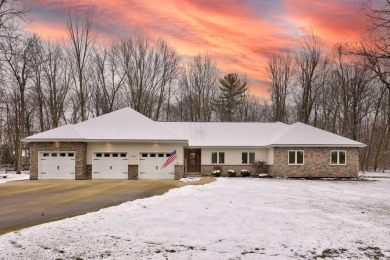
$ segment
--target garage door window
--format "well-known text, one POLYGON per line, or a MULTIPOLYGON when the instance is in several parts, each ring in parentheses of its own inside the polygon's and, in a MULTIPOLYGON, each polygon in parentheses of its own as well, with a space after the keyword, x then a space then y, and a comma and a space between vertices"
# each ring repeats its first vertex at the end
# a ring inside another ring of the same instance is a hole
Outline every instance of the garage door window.
POLYGON ((112 157, 118 157, 118 155, 119 154, 116 153, 112 154, 112 157))
POLYGON ((51 153, 52 157, 57 157, 57 153, 52 153, 52 155, 51 153))
POLYGON ((150 154, 150 157, 156 157, 156 154, 150 154))
POLYGON ((110 154, 109 153, 105 153, 104 156, 105 157, 110 157, 110 154))
POLYGON ((49 153, 43 153, 43 157, 49 157, 49 153))
POLYGON ((97 157, 102 157, 102 154, 101 153, 97 153, 96 156, 97 157))
POLYGON ((66 157, 66 153, 60 153, 60 157, 66 157))
POLYGON ((74 157, 74 153, 68 153, 68 157, 74 157))
POLYGON ((144 153, 140 155, 142 156, 141 157, 145 158, 148 157, 148 154, 144 153))
POLYGON ((126 157, 126 155, 127 154, 124 153, 120 154, 120 157, 126 157))
POLYGON ((164 154, 158 154, 158 157, 164 157, 164 154))

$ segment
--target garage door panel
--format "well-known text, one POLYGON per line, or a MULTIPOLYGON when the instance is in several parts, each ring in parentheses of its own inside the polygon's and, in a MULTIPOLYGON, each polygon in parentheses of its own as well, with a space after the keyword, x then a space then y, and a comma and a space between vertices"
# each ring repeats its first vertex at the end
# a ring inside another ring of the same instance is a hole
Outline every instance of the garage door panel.
POLYGON ((67 152, 60 151, 58 152, 39 152, 39 159, 40 161, 38 177, 40 179, 75 179, 75 152, 67 152))
POLYGON ((93 179, 128 179, 128 168, 127 153, 116 153, 108 152, 110 153, 102 152, 103 153, 96 152, 93 156, 93 179))
POLYGON ((165 168, 162 168, 162 166, 167 159, 167 153, 162 154, 160 153, 141 153, 139 163, 139 179, 174 179, 174 162, 169 165, 165 168))

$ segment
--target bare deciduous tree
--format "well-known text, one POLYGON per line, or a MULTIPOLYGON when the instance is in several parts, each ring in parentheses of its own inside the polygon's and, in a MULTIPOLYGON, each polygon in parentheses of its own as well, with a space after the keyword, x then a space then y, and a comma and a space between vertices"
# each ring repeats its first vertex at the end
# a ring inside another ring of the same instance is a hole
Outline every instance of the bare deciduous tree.
POLYGON ((119 49, 121 69, 125 72, 125 84, 127 92, 127 103, 137 111, 155 120, 158 120, 165 101, 169 102, 170 97, 168 93, 173 84, 178 78, 180 70, 179 61, 179 57, 175 50, 171 48, 165 40, 159 39, 156 45, 152 46, 145 38, 141 37, 124 39, 115 47, 119 49))
POLYGON ((0 37, 7 37, 6 30, 15 31, 18 27, 18 21, 23 20, 25 20, 25 16, 27 12, 27 11, 23 6, 19 4, 17 0, 0 0, 0 37))
POLYGON ((73 82, 78 104, 80 111, 80 120, 84 121, 88 119, 88 114, 87 105, 91 94, 89 82, 89 74, 88 67, 91 60, 93 48, 95 43, 96 35, 93 30, 93 26, 92 19, 87 16, 83 18, 69 14, 67 25, 68 35, 70 43, 66 49, 69 62, 73 77, 73 82))
POLYGON ((35 55, 38 38, 35 36, 30 36, 26 37, 22 35, 14 33, 13 34, 9 33, 7 37, 2 41, 0 43, 0 61, 5 64, 3 69, 7 78, 7 86, 12 86, 14 87, 8 90, 15 99, 17 103, 14 105, 18 106, 15 117, 15 137, 14 142, 16 171, 20 174, 21 168, 22 145, 21 138, 25 138, 26 114, 26 100, 27 82, 31 79, 33 71, 33 62, 35 55))
POLYGON ((118 49, 104 47, 94 51, 92 74, 93 74, 92 80, 94 87, 94 101, 95 115, 97 116, 111 112, 118 109, 122 104, 119 94, 124 86, 125 76, 125 72, 120 69, 120 64, 116 61, 119 57, 118 49))
POLYGON ((216 98, 218 87, 219 70, 214 60, 207 54, 199 54, 192 59, 185 67, 181 76, 179 87, 177 90, 178 94, 176 95, 177 103, 180 108, 181 121, 210 121, 212 118, 212 105, 211 101, 216 98))
POLYGON ((305 39, 300 51, 295 59, 297 71, 296 79, 298 84, 298 90, 296 98, 298 118, 298 121, 308 124, 313 110, 317 93, 322 84, 322 80, 326 78, 324 75, 327 69, 327 60, 323 56, 323 51, 320 42, 316 36, 312 35, 309 39, 305 39))
POLYGON ((275 121, 286 122, 288 121, 287 114, 287 97, 289 93, 289 89, 291 88, 292 80, 294 73, 294 66, 292 57, 288 54, 278 54, 273 56, 268 60, 267 73, 270 83, 269 90, 272 103, 273 119, 275 121))

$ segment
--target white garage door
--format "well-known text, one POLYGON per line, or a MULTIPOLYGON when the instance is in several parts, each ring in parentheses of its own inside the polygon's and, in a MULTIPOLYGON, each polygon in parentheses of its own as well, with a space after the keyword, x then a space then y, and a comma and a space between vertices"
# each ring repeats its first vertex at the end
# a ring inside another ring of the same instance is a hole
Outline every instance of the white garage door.
POLYGON ((174 179, 174 167, 175 161, 170 164, 165 168, 161 168, 164 162, 166 161, 170 154, 168 153, 140 153, 139 170, 139 179, 174 179))
POLYGON ((92 171, 93 173, 92 178, 95 179, 128 179, 128 164, 127 153, 107 153, 104 152, 100 153, 93 153, 93 160, 92 171))
POLYGON ((40 163, 38 173, 39 171, 38 179, 75 179, 75 152, 63 151, 57 152, 39 152, 39 159, 40 163))

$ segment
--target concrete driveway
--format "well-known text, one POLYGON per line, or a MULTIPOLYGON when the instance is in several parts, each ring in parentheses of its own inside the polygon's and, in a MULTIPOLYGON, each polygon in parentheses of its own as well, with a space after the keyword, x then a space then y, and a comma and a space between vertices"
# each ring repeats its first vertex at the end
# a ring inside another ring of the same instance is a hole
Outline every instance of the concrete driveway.
POLYGON ((184 183, 179 181, 167 180, 89 180, 82 181, 66 180, 13 181, 0 185, 0 235, 23 228, 43 223, 79 215, 98 210, 103 208, 120 204, 124 202, 163 194, 170 189, 187 185, 193 185, 204 184, 213 181, 213 178, 202 178, 201 182, 184 183))

